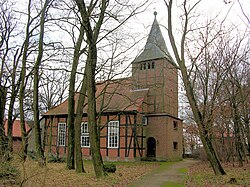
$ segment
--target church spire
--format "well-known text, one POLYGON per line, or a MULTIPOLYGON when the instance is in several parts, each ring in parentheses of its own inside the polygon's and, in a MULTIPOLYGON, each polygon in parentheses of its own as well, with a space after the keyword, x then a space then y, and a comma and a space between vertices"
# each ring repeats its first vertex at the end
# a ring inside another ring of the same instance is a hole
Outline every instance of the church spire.
POLYGON ((162 34, 157 20, 156 18, 157 14, 156 10, 154 13, 154 15, 155 17, 145 46, 143 52, 132 62, 135 63, 150 60, 158 59, 162 58, 166 58, 169 60, 171 60, 172 59, 169 53, 167 48, 162 34))

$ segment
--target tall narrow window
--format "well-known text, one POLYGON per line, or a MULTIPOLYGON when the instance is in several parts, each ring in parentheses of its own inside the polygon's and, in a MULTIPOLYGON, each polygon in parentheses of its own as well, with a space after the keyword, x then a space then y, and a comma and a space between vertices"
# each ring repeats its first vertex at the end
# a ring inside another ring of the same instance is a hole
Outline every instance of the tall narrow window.
POLYGON ((178 142, 173 142, 173 148, 174 150, 178 150, 178 142))
POLYGON ((108 124, 108 147, 111 148, 118 148, 119 140, 119 121, 110 121, 108 124))
POLYGON ((146 63, 143 64, 143 68, 145 71, 146 67, 146 63))
POLYGON ((58 134, 57 145, 60 146, 65 146, 66 142, 66 123, 58 123, 58 134))
POLYGON ((177 121, 173 121, 173 126, 174 130, 178 130, 178 125, 177 121))
POLYGON ((148 69, 152 68, 151 67, 151 65, 149 61, 148 63, 148 69))
POLYGON ((89 123, 83 122, 85 123, 81 123, 81 147, 90 147, 89 135, 88 124, 89 123))
POLYGON ((153 70, 155 67, 155 62, 152 62, 152 66, 151 66, 153 70))
POLYGON ((143 125, 147 125, 147 118, 144 114, 142 117, 142 123, 143 125))

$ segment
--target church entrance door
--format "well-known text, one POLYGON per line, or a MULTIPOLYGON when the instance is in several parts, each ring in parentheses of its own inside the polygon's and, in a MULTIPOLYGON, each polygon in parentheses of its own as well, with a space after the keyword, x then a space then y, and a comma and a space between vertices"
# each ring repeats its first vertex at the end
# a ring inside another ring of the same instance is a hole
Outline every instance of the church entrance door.
POLYGON ((147 157, 155 157, 156 155, 156 142, 155 138, 151 137, 150 136, 147 140, 147 157))

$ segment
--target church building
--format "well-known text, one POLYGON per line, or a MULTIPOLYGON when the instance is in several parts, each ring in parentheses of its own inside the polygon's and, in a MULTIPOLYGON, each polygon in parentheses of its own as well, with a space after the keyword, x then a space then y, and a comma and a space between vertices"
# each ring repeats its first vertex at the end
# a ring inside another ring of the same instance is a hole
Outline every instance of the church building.
MULTIPOLYGON (((167 48, 157 20, 155 11, 155 17, 143 51, 136 57, 132 63, 132 76, 127 78, 105 81, 96 84, 96 96, 98 120, 97 120, 100 131, 100 141, 101 153, 104 160, 158 160, 162 161, 173 160, 178 160, 182 158, 183 150, 183 132, 182 121, 178 117, 178 73, 173 60, 170 55, 167 48)), ((66 155, 67 147, 67 112, 68 100, 46 112, 43 116, 45 120, 45 140, 46 150, 54 154, 66 155)), ((91 159, 87 113, 87 105, 83 113, 81 128, 81 142, 83 157, 91 159)), ((75 104, 77 104, 79 94, 75 93, 75 104)))

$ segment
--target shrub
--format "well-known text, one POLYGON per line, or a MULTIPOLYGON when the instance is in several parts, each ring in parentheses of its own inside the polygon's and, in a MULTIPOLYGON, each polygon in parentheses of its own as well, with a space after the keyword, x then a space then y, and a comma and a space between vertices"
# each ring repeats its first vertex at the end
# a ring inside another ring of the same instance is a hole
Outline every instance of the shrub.
POLYGON ((104 170, 105 172, 109 172, 114 173, 116 170, 116 165, 112 163, 108 163, 110 164, 104 164, 104 170))
POLYGON ((34 151, 28 151, 27 154, 30 159, 35 160, 36 159, 36 155, 34 151))
POLYGON ((59 157, 61 156, 51 154, 48 158, 48 163, 64 163, 66 161, 65 157, 59 157))
POLYGON ((205 151, 203 147, 202 147, 195 149, 193 152, 192 156, 194 159, 198 159, 203 161, 207 161, 207 157, 205 151))
POLYGON ((15 177, 19 175, 19 171, 8 162, 3 162, 1 163, 0 164, 0 179, 5 178, 10 178, 15 177))

